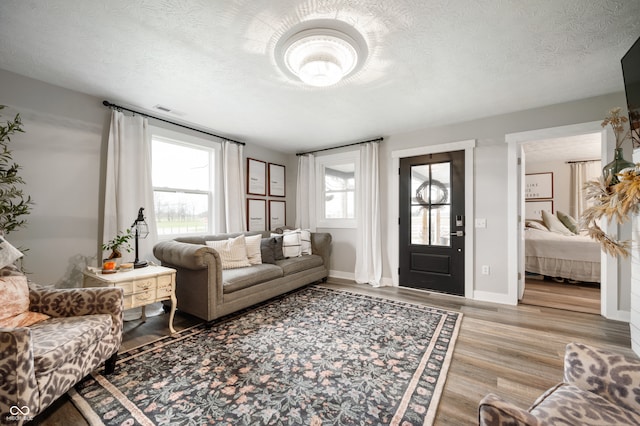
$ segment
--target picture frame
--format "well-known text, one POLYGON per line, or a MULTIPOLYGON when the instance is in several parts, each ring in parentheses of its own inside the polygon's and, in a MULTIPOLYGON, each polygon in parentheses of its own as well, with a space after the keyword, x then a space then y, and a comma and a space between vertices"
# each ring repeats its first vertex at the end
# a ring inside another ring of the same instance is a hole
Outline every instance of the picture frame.
POLYGON ((543 173, 534 173, 525 175, 525 193, 524 191, 525 200, 546 199, 552 199, 554 195, 553 176, 553 172, 545 172, 543 173))
POLYGON ((246 200, 247 206, 247 230, 250 231, 260 231, 258 232, 266 231, 266 200, 262 199, 257 199, 249 198, 246 200))
POLYGON ((269 200, 269 230, 274 231, 278 228, 285 226, 286 222, 286 202, 279 200, 269 200))
POLYGON ((257 195, 266 196, 266 177, 267 163, 263 161, 251 158, 247 158, 247 186, 246 193, 252 195, 257 195))
POLYGON ((268 166, 269 196, 286 197, 286 185, 285 166, 273 163, 269 163, 268 166))
POLYGON ((538 200, 534 201, 525 201, 525 219, 535 219, 539 220, 542 219, 542 212, 543 210, 547 211, 552 214, 554 213, 554 209, 553 200, 538 200))

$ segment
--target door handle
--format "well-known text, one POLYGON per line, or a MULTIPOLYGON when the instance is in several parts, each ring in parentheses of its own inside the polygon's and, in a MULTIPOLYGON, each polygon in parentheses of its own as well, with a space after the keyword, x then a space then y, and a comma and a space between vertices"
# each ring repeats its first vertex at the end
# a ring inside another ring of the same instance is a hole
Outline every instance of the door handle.
POLYGON ((460 237, 464 236, 464 231, 460 230, 453 232, 449 235, 453 236, 457 236, 460 237))

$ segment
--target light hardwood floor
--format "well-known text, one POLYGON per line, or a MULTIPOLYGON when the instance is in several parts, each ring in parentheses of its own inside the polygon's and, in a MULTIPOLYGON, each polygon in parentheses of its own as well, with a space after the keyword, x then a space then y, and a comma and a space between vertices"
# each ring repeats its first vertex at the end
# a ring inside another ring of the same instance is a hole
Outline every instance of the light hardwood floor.
POLYGON ((521 303, 529 305, 541 306, 588 313, 599 314, 601 310, 600 288, 598 284, 588 283, 559 283, 555 282, 550 279, 541 280, 535 279, 527 279, 526 281, 524 294, 521 303))
MULTIPOLYGON (((435 421, 435 425, 477 425, 477 405, 484 395, 493 392, 512 401, 525 409, 545 390, 562 380, 562 366, 565 344, 576 341, 614 350, 626 356, 634 356, 630 348, 629 324, 607 320, 598 315, 527 305, 510 306, 469 300, 459 297, 394 287, 375 288, 341 280, 331 280, 324 286, 360 293, 438 307, 463 313, 463 320, 435 421)), ((152 317, 144 324, 132 322, 126 324, 123 349, 128 349, 158 338, 168 331, 166 316, 152 317)), ((67 426, 87 424, 70 402, 64 397, 37 419, 38 424, 67 426)), ((177 313, 174 325, 177 330, 193 325, 195 319, 177 313)))

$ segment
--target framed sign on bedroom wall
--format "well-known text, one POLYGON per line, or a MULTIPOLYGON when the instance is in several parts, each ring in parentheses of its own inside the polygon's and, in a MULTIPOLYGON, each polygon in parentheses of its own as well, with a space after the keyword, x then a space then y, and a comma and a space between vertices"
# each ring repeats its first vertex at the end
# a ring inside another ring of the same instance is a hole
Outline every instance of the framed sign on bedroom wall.
POLYGON ((247 231, 266 231, 266 200, 262 199, 247 199, 247 231))
POLYGON ((554 213, 553 204, 553 200, 542 200, 538 201, 525 201, 525 219, 542 219, 542 210, 546 211, 552 214, 554 213))
POLYGON ((272 163, 268 163, 268 168, 269 194, 269 196, 285 197, 285 166, 280 165, 272 163))
POLYGON ((543 173, 525 174, 525 200, 540 199, 553 199, 553 172, 547 172, 543 173))
POLYGON ((247 194, 266 196, 266 162, 250 158, 247 158, 247 194))
POLYGON ((285 201, 275 200, 269 200, 269 223, 270 225, 269 229, 273 231, 280 227, 285 226, 286 220, 286 205, 285 201))

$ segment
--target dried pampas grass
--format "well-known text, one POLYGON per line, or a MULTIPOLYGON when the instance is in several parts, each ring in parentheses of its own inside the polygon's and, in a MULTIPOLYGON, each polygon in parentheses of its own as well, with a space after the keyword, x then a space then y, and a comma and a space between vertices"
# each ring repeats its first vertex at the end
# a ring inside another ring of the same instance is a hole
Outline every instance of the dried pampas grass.
POLYGON ((612 176, 607 178, 601 177, 597 180, 589 181, 585 186, 586 199, 594 202, 592 207, 586 208, 581 217, 581 225, 586 228, 590 237, 600 243, 603 251, 612 256, 629 257, 629 241, 620 241, 606 234, 597 223, 600 219, 604 218, 611 222, 624 223, 628 221, 632 215, 638 214, 640 210, 640 169, 636 168, 630 169, 618 174, 619 183, 611 186, 612 176))

